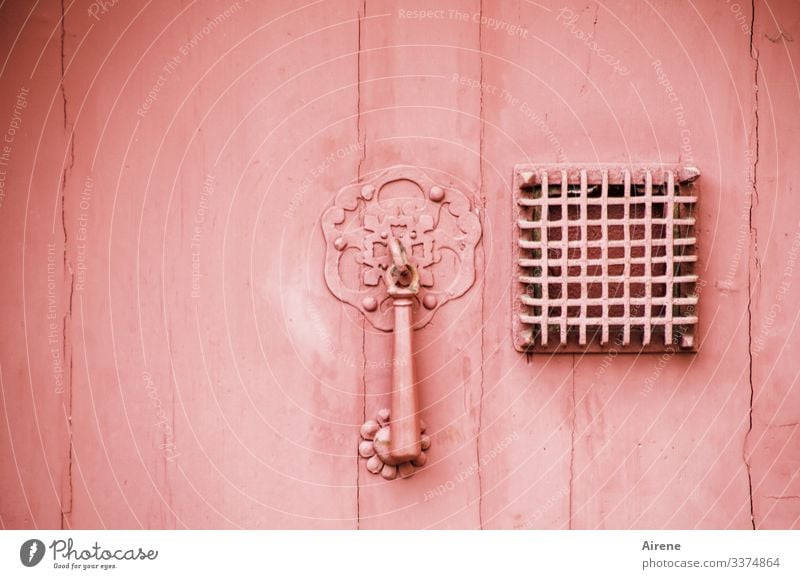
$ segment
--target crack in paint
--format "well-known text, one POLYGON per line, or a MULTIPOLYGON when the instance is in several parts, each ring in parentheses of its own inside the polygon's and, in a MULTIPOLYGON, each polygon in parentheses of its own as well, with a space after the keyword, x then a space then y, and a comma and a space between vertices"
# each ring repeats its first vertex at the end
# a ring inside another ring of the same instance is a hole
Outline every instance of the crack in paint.
POLYGON ((62 172, 60 201, 61 205, 61 219, 64 245, 63 254, 63 267, 65 278, 69 285, 69 295, 67 305, 67 309, 62 318, 62 355, 68 369, 66 393, 67 399, 64 410, 67 417, 67 437, 68 445, 66 474, 61 499, 61 518, 60 525, 62 530, 70 526, 66 515, 72 513, 73 483, 73 428, 72 424, 73 396, 72 390, 73 384, 73 359, 68 330, 72 317, 74 290, 74 275, 68 255, 68 234, 66 218, 66 189, 68 176, 72 173, 75 159, 74 148, 74 132, 70 130, 68 112, 68 101, 65 86, 66 51, 65 47, 66 31, 65 19, 66 13, 64 0, 61 0, 60 37, 60 91, 62 98, 63 129, 68 138, 68 149, 69 159, 62 172))
POLYGON ((362 124, 361 111, 362 113, 361 96, 361 63, 362 41, 362 27, 363 21, 366 16, 366 0, 362 0, 362 4, 358 12, 357 45, 357 68, 356 66, 357 110, 356 118, 357 126, 357 138, 361 147, 361 154, 357 168, 357 175, 360 180, 362 174, 362 165, 366 158, 366 134, 362 124))
POLYGON ((757 172, 759 157, 759 106, 758 83, 759 65, 758 50, 754 47, 755 5, 755 0, 751 1, 752 16, 750 28, 749 47, 750 56, 754 63, 754 117, 753 136, 755 143, 755 150, 753 155, 752 178, 749 212, 749 226, 751 235, 753 260, 748 268, 748 302, 747 306, 748 316, 749 394, 749 417, 748 429, 744 436, 743 449, 743 460, 746 468, 749 499, 751 526, 755 531, 756 525, 754 510, 752 469, 747 452, 749 440, 753 429, 753 413, 754 393, 753 370, 753 301, 754 285, 759 281, 761 268, 758 256, 758 246, 757 231, 754 226, 753 217, 753 209, 758 200, 757 187, 757 172), (753 277, 752 264, 755 264, 755 278, 753 277))
MULTIPOLYGON (((596 31, 599 12, 599 4, 595 4, 595 13, 593 22, 592 27, 592 31, 591 36, 593 41, 596 43, 596 31)), ((586 70, 586 76, 588 82, 589 81, 592 58, 592 54, 590 53, 588 58, 586 70)), ((586 83, 584 83, 582 89, 586 89, 586 83)))
POLYGON ((575 446, 575 435, 577 423, 576 395, 575 374, 575 362, 576 356, 573 352, 572 356, 571 381, 571 403, 572 417, 570 439, 571 442, 570 447, 569 484, 568 524, 568 529, 572 530, 574 485, 575 446))
MULTIPOLYGON (((361 330, 362 338, 361 344, 362 358, 362 418, 361 422, 363 425, 366 421, 366 366, 366 321, 362 319, 362 326, 361 330)), ((360 487, 361 481, 360 458, 360 453, 358 450, 355 457, 356 467, 356 528, 360 531, 360 487)))
MULTIPOLYGON (((361 62, 362 40, 362 26, 363 20, 366 15, 366 0, 363 0, 358 12, 357 39, 356 70, 356 88, 357 92, 356 113, 356 119, 357 139, 361 148, 361 154, 357 166, 357 179, 361 180, 362 165, 366 157, 366 132, 362 139, 361 98, 361 62)), ((362 317, 361 325, 362 375, 362 425, 366 420, 367 374, 366 335, 366 319, 362 317)), ((356 451, 356 528, 360 530, 360 487, 361 483, 360 454, 356 451)))
MULTIPOLYGON (((478 429, 475 439, 476 460, 478 465, 477 476, 479 497, 478 502, 478 514, 479 528, 483 530, 483 486, 480 447, 480 436, 482 429, 482 408, 484 393, 484 373, 483 369, 484 353, 484 310, 485 284, 481 284, 481 315, 480 358, 478 416, 477 417, 478 429)), ((483 170, 485 125, 484 116, 484 69, 482 25, 483 19, 483 0, 479 0, 478 39, 478 46, 480 73, 479 110, 479 186, 478 193, 483 209, 486 205, 484 193, 484 183, 483 170)))

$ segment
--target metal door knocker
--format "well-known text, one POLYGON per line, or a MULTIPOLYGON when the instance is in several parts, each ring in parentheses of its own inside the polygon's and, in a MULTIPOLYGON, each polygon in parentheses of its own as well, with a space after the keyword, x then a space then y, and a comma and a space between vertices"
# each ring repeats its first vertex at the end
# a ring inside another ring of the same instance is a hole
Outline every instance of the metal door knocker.
POLYGON ((349 185, 339 191, 332 206, 323 213, 322 226, 326 244, 325 278, 329 289, 340 300, 358 309, 376 329, 393 332, 391 410, 381 409, 361 427, 359 455, 367 460, 367 469, 388 479, 410 476, 426 463, 430 440, 420 416, 412 341, 413 330, 424 327, 445 303, 464 294, 475 282, 475 248, 481 236, 480 218, 467 197, 457 189, 436 183, 419 168, 407 166, 391 167, 370 180, 349 185), (444 252, 457 258, 444 260, 444 252), (357 270, 357 276, 342 275, 357 270))

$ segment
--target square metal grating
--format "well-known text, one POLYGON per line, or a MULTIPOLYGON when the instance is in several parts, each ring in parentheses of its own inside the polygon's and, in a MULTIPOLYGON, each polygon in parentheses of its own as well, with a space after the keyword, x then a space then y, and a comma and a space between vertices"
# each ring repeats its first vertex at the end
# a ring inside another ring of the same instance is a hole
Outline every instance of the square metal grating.
POLYGON ((697 198, 693 182, 700 175, 696 168, 658 165, 633 166, 517 165, 514 172, 515 240, 515 270, 513 324, 515 348, 528 352, 598 352, 695 351, 694 331, 697 324, 695 209, 697 198))

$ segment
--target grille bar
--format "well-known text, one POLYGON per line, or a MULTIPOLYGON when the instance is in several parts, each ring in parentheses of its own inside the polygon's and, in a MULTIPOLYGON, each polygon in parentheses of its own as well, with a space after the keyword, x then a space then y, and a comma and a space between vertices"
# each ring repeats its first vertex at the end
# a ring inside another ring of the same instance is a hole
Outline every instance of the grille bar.
POLYGON ((695 167, 657 165, 643 166, 544 166, 522 165, 515 167, 515 205, 516 239, 514 246, 517 277, 514 300, 514 345, 521 351, 578 352, 605 351, 613 347, 619 351, 694 350, 694 332, 698 321, 695 265, 697 261, 694 207, 698 199, 692 182, 700 175, 695 167))

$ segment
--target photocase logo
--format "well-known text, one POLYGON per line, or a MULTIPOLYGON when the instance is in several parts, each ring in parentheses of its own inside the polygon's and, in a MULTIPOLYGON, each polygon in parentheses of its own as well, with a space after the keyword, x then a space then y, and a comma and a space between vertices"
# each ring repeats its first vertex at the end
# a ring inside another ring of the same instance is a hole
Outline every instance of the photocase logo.
POLYGON ((30 539, 23 543, 20 549, 20 559, 23 565, 27 567, 33 567, 40 563, 44 556, 46 549, 44 543, 37 539, 30 539))

